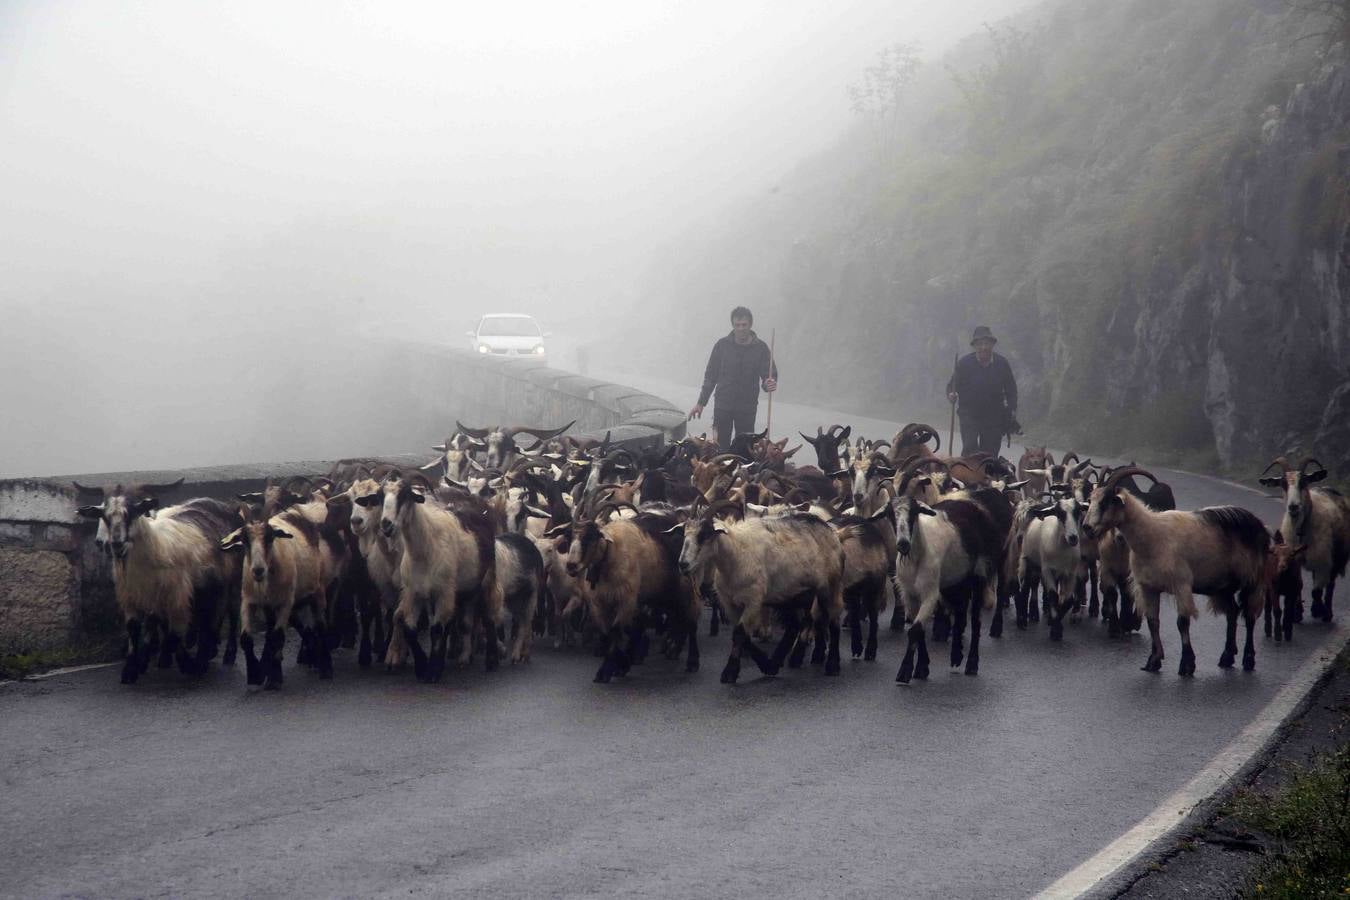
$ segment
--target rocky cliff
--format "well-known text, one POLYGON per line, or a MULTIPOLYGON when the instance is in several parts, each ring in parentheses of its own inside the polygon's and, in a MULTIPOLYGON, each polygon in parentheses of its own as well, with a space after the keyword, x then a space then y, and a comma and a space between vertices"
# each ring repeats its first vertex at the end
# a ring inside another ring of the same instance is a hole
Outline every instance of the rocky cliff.
POLYGON ((753 198, 666 251, 651 275, 653 297, 708 317, 684 316, 691 342, 735 302, 746 302, 777 328, 786 386, 882 415, 941 409, 940 387, 976 322, 993 325, 1024 386, 1023 418, 1038 436, 1102 452, 1160 452, 1244 471, 1283 450, 1312 451, 1350 467, 1350 87, 1346 47, 1311 36, 1321 23, 1280 0, 1057 0, 966 43, 912 85, 894 141, 878 147, 863 127, 824 157, 807 161, 763 197, 753 198))

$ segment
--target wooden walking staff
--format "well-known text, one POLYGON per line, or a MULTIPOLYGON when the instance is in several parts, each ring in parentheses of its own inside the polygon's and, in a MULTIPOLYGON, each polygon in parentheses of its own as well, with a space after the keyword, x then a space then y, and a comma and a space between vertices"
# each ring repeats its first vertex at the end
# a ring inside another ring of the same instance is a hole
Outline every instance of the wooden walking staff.
MULTIPOLYGON (((950 455, 955 453, 954 435, 956 416, 956 401, 950 401, 951 409, 951 414, 949 432, 948 453, 950 455)), ((954 391, 956 384, 956 373, 959 362, 959 349, 954 355, 954 361, 953 374, 951 384, 951 390, 954 391)))
MULTIPOLYGON (((770 354, 769 366, 768 370, 767 377, 774 378, 774 361, 775 349, 776 329, 771 329, 770 354)), ((774 393, 770 392, 768 398, 768 407, 766 420, 765 439, 769 439, 772 419, 772 413, 774 393)))

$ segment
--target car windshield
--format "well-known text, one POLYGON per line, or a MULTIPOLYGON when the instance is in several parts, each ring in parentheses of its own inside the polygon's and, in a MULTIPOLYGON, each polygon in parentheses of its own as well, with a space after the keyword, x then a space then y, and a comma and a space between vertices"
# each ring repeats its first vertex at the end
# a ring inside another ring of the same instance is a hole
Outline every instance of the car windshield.
POLYGON ((479 336, 531 336, 538 337, 541 333, 537 323, 531 318, 519 317, 485 317, 481 320, 478 332, 479 336))

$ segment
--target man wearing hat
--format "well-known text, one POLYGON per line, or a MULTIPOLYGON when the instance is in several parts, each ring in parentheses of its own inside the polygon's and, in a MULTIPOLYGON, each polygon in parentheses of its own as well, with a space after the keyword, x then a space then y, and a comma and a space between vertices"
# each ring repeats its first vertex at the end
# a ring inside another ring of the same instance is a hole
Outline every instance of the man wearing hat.
POLYGON ((975 328, 970 342, 975 351, 959 359, 947 389, 949 402, 959 405, 960 428, 963 445, 962 454, 969 455, 980 452, 998 456, 1002 437, 1016 420, 1017 386, 1007 359, 993 351, 997 340, 989 327, 982 325, 975 328))

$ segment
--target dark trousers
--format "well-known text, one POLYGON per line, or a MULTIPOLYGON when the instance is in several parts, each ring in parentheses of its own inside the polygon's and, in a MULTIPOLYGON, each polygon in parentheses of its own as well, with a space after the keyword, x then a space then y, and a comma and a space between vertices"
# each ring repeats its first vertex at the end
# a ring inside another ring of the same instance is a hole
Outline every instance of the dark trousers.
POLYGON ((753 433, 756 415, 756 408, 735 410, 715 407, 713 414, 713 422, 719 446, 723 448, 729 447, 735 435, 753 433))
POLYGON ((960 431, 963 444, 962 455, 968 456, 981 451, 994 457, 998 457, 1003 434, 1003 424, 999 415, 977 417, 964 413, 960 413, 960 431))

